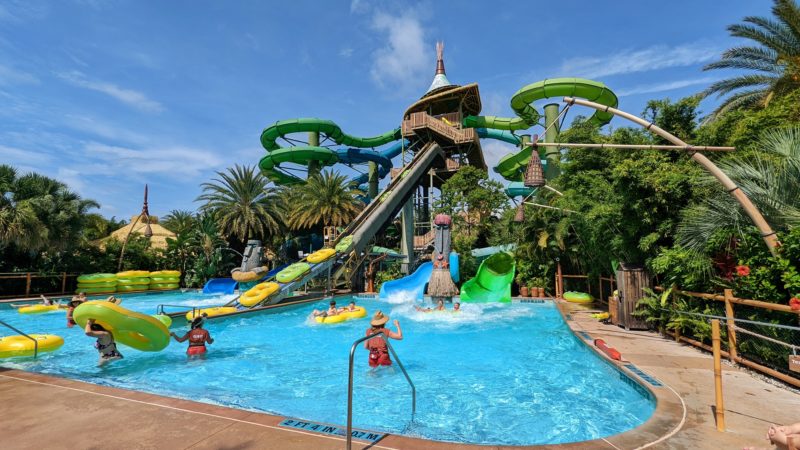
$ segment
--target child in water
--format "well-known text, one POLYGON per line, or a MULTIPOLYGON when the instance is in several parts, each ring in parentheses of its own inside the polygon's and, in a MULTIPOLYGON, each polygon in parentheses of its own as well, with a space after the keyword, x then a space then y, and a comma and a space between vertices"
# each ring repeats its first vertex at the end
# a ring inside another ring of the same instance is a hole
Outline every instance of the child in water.
POLYGON ((329 309, 325 311, 320 311, 316 309, 312 312, 313 317, 324 316, 322 317, 333 316, 338 315, 340 311, 336 306, 336 300, 331 300, 329 304, 329 309))
POLYGON ((108 362, 123 358, 123 357, 118 351, 112 333, 106 330, 102 325, 95 323, 95 319, 88 319, 85 329, 86 336, 88 336, 97 338, 95 346, 100 355, 98 365, 101 366, 108 362))
POLYGON ((444 311, 445 311, 445 308, 443 299, 439 299, 435 308, 422 308, 418 306, 415 305, 415 309, 418 311, 423 312, 444 311))

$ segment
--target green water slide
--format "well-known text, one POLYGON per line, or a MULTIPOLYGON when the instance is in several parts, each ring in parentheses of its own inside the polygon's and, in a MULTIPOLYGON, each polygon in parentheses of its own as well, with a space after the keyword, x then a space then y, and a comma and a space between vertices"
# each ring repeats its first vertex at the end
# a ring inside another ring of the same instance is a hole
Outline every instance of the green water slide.
POLYGON ((511 301, 511 286, 515 273, 515 260, 513 254, 505 251, 501 251, 492 255, 482 262, 475 277, 462 285, 460 296, 462 302, 484 303, 489 302, 502 302, 507 303, 511 301))
MULTIPOLYGON (((523 87, 512 96, 511 106, 518 117, 514 118, 509 118, 490 116, 469 116, 463 119, 463 126, 481 129, 507 130, 511 131, 527 129, 539 123, 541 115, 531 104, 536 101, 547 98, 568 96, 582 98, 608 106, 616 107, 618 103, 616 95, 606 86, 602 83, 580 78, 556 78, 540 81, 523 87)), ((494 170, 510 181, 522 181, 524 171, 530 158, 530 150, 523 149, 518 152, 510 154, 501 159, 494 170)), ((609 122, 614 115, 603 111, 595 111, 589 120, 598 125, 603 125, 609 122)), ((503 140, 514 144, 506 135, 494 132, 485 137, 503 140)))
MULTIPOLYGON (((312 118, 301 118, 288 120, 279 121, 263 130, 260 138, 262 145, 269 153, 259 161, 259 165, 265 175, 277 184, 289 184, 303 182, 301 178, 280 170, 280 164, 285 162, 304 164, 315 162, 321 166, 335 164, 341 160, 343 153, 333 149, 318 145, 310 145, 281 147, 277 141, 291 134, 309 132, 318 133, 337 144, 362 149, 377 147, 401 139, 399 128, 377 136, 369 137, 357 137, 344 133, 334 121, 312 118)), ((365 160, 374 160, 374 156, 370 158, 365 154, 365 160)), ((341 161, 348 163, 352 161, 341 161)))

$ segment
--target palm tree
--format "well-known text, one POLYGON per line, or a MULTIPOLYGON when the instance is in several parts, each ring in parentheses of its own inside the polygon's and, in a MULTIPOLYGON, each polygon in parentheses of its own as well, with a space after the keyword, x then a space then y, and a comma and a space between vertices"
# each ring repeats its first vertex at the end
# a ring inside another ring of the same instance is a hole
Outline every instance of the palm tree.
POLYGON ((263 239, 266 235, 278 233, 281 227, 283 212, 281 200, 276 189, 268 187, 269 180, 252 166, 241 166, 237 165, 226 172, 217 172, 218 178, 209 183, 202 183, 203 194, 196 199, 206 202, 199 210, 213 214, 225 235, 235 237, 243 242, 252 237, 259 237, 263 239))
MULTIPOLYGON (((765 219, 776 229, 783 229, 800 226, 800 127, 776 129, 766 132, 758 143, 762 151, 749 156, 733 157, 720 161, 718 165, 748 196, 764 215, 765 219)), ((702 250, 715 233, 721 229, 741 235, 753 225, 734 199, 725 192, 718 191, 717 195, 707 198, 703 203, 687 209, 678 230, 678 242, 685 247, 696 250, 702 250)), ((705 175, 702 182, 711 186, 717 186, 715 179, 709 175, 705 175)))
POLYGON ((703 70, 722 69, 743 69, 757 72, 737 76, 715 82, 703 92, 704 97, 714 94, 721 96, 732 94, 708 117, 712 119, 733 109, 744 107, 766 106, 775 95, 780 95, 800 87, 800 6, 793 0, 775 0, 772 8, 773 18, 761 17, 744 17, 744 23, 728 26, 731 35, 751 40, 756 45, 735 47, 724 52, 720 60, 705 66, 703 70))
POLYGON ((321 225, 328 226, 343 226, 351 222, 365 206, 360 198, 365 194, 344 176, 334 171, 325 171, 319 174, 311 176, 305 184, 293 186, 285 194, 285 200, 290 207, 288 218, 289 225, 295 229, 306 229, 321 225))
POLYGON ((23 251, 35 251, 44 248, 62 250, 77 242, 86 223, 88 209, 100 207, 95 201, 83 199, 77 194, 69 190, 66 185, 56 180, 34 173, 19 176, 13 167, 6 165, 0 165, 0 245, 13 244, 23 251))
POLYGON ((164 217, 162 222, 163 226, 178 235, 184 234, 188 232, 195 226, 197 219, 193 212, 186 210, 172 210, 168 215, 164 217))

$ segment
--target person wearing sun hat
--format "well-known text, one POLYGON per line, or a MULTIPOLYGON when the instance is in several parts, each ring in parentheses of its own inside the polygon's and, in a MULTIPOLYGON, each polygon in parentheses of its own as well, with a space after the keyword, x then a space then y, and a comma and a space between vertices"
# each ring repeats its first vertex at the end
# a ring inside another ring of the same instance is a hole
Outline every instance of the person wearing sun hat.
POLYGON ((367 336, 383 331, 384 335, 365 341, 365 347, 369 352, 369 363, 370 367, 389 366, 392 364, 386 342, 384 336, 394 339, 399 340, 403 339, 402 331, 398 320, 393 321, 398 332, 394 332, 384 327, 390 318, 383 314, 380 310, 375 313, 370 323, 371 327, 366 332, 367 336))

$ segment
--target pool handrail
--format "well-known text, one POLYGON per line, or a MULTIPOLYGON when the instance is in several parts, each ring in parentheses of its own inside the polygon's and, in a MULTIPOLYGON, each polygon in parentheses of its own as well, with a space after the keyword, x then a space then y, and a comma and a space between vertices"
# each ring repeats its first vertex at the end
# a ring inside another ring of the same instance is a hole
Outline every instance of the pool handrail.
POLYGON ((34 341, 34 357, 35 359, 38 355, 38 341, 34 338, 18 329, 7 323, 1 320, 0 319, 0 324, 1 324, 9 328, 23 336, 34 341))
POLYGON ((365 341, 378 337, 382 335, 386 337, 384 340, 394 359, 400 368, 412 390, 412 422, 414 418, 416 407, 416 389, 404 366, 397 355, 389 341, 389 335, 383 330, 377 332, 359 339, 354 342, 350 349, 348 381, 348 401, 346 446, 347 450, 351 450, 352 446, 352 406, 353 384, 354 356, 355 351, 358 345, 365 341))
MULTIPOLYGON (((159 304, 157 307, 156 314, 160 314, 169 315, 164 309, 165 306, 172 307, 187 308, 187 305, 163 304, 159 304)), ((191 310, 193 317, 195 313, 199 308, 193 305, 191 310)), ((184 309, 184 311, 175 312, 171 314, 184 314, 189 312, 189 310, 184 309)))

